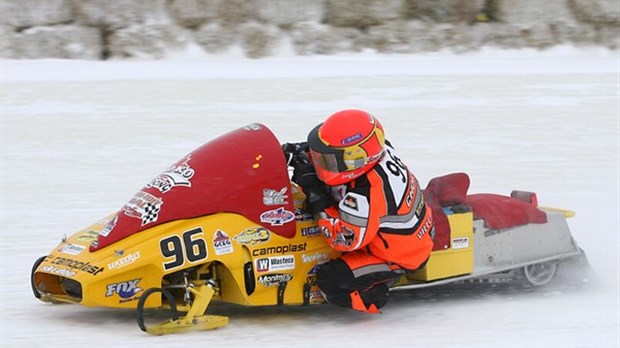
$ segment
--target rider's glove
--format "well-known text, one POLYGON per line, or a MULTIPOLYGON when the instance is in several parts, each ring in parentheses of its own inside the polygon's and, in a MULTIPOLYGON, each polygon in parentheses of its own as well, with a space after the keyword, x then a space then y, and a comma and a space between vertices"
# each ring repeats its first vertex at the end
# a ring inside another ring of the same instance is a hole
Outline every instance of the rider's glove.
POLYGON ((339 251, 350 251, 355 249, 351 249, 356 246, 356 234, 352 229, 343 227, 340 221, 338 220, 339 212, 336 207, 328 207, 323 213, 319 214, 318 225, 327 242, 335 249, 339 251))
POLYGON ((298 143, 286 143, 282 144, 282 149, 285 154, 290 154, 294 156, 295 156, 300 153, 307 153, 308 151, 308 146, 307 142, 300 142, 298 143))
POLYGON ((327 208, 335 204, 333 198, 324 183, 318 178, 314 168, 310 163, 296 165, 294 171, 294 177, 296 181, 302 188, 306 196, 306 203, 308 208, 311 212, 314 215, 318 214, 327 208))
POLYGON ((326 186, 317 176, 314 166, 310 162, 307 152, 308 148, 306 143, 299 143, 297 144, 286 144, 282 147, 285 151, 289 148, 288 152, 293 154, 291 164, 294 168, 293 177, 293 181, 300 185, 306 195, 306 203, 309 210, 315 215, 321 212, 326 208, 335 204, 333 199, 326 186))

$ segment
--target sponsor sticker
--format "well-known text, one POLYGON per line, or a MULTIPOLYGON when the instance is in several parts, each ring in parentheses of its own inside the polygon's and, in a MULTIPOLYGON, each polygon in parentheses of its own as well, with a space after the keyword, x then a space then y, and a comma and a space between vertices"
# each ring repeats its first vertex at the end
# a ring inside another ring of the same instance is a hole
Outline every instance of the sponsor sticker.
POLYGON ((290 270, 295 268, 295 257, 292 255, 284 255, 282 256, 262 258, 255 260, 257 272, 266 272, 275 271, 290 270))
POLYGON ((254 246, 267 242, 270 238, 270 232, 266 229, 262 227, 252 227, 247 229, 233 237, 236 242, 243 245, 254 246))
POLYGON ((253 123, 248 125, 242 128, 245 130, 252 131, 258 131, 262 129, 262 128, 259 124, 253 123))
POLYGON ((106 287, 106 292, 105 296, 108 297, 112 296, 116 294, 120 297, 121 301, 119 302, 125 302, 135 300, 137 299, 136 295, 144 290, 137 286, 141 279, 139 278, 132 280, 116 283, 108 284, 106 287))
POLYGON ((57 256, 57 257, 50 256, 50 263, 69 269, 73 271, 79 271, 89 273, 93 275, 96 275, 104 271, 104 267, 99 267, 88 262, 79 261, 57 256))
POLYGON ((283 188, 279 190, 267 189, 263 189, 263 204, 268 205, 279 205, 288 204, 287 199, 289 195, 286 195, 287 187, 283 187, 283 188))
POLYGON ((430 230, 432 233, 433 229, 432 219, 427 219, 424 226, 417 232, 416 236, 420 239, 422 239, 425 233, 426 234, 430 230))
POLYGON ((354 197, 348 195, 344 198, 343 202, 344 206, 345 206, 357 211, 358 210, 358 206, 357 199, 354 197))
POLYGON ((460 237, 456 238, 453 238, 452 241, 452 249, 464 249, 469 247, 469 238, 467 237, 460 237))
POLYGON ((324 253, 316 252, 318 253, 311 254, 309 255, 304 253, 301 257, 303 263, 313 263, 326 261, 330 258, 328 253, 324 253))
POLYGON ((325 300, 322 295, 322 294, 318 288, 316 289, 318 290, 311 290, 309 293, 309 303, 312 304, 318 304, 323 303, 326 301, 325 300))
POLYGON ((163 203, 162 199, 144 191, 139 191, 122 209, 127 216, 138 218, 141 220, 141 225, 143 226, 149 223, 157 221, 159 212, 163 203))
POLYGON ((77 240, 81 242, 87 243, 91 243, 92 241, 97 240, 99 233, 96 231, 90 230, 78 236, 77 240))
POLYGON ((291 221, 295 220, 295 214, 281 207, 277 209, 263 212, 260 216, 261 222, 269 223, 273 226, 280 226, 291 221))
POLYGON ((310 226, 312 227, 302 228, 301 231, 302 236, 308 237, 312 237, 317 236, 321 234, 321 231, 319 227, 317 226, 310 226))
POLYGON ((68 243, 61 247, 58 251, 59 252, 72 255, 77 255, 84 251, 86 247, 85 246, 68 243))
POLYGON ((127 255, 111 263, 108 263, 107 267, 111 270, 114 269, 123 267, 132 263, 139 259, 141 257, 140 250, 135 252, 127 255))
POLYGON ((314 266, 308 274, 306 280, 306 284, 310 287, 309 291, 308 296, 309 303, 313 304, 317 303, 321 303, 326 302, 322 295, 318 286, 318 281, 316 276, 316 272, 317 266, 314 266))
POLYGON ((363 138, 362 134, 361 133, 357 133, 357 134, 352 135, 345 138, 341 140, 341 145, 348 145, 363 138))
POLYGON ((297 252, 306 251, 307 246, 306 242, 299 244, 295 244, 281 245, 262 248, 253 250, 252 253, 253 256, 260 256, 276 254, 285 254, 291 252, 297 252))
POLYGON ((316 274, 311 274, 313 275, 308 275, 306 279, 306 283, 310 286, 313 287, 318 286, 318 282, 316 274))
POLYGON ((216 255, 220 255, 227 254, 233 252, 233 245, 231 240, 229 236, 223 231, 218 229, 215 233, 213 239, 213 244, 215 251, 216 255))
POLYGON ((149 188, 152 187, 158 189, 161 193, 165 193, 178 186, 191 187, 191 180, 195 173, 194 169, 187 163, 191 160, 191 156, 187 156, 185 161, 178 165, 174 165, 169 167, 161 174, 145 186, 149 188))
POLYGON ((71 271, 53 266, 44 266, 40 269, 44 272, 58 275, 63 277, 70 278, 76 275, 76 272, 71 271))
POLYGON ((291 274, 276 273, 274 274, 269 274, 263 275, 258 277, 258 283, 264 286, 265 287, 275 286, 279 284, 280 283, 292 281, 293 277, 291 274))
POLYGON ((112 220, 107 222, 105 226, 98 234, 104 237, 107 237, 111 231, 115 228, 118 220, 118 214, 116 214, 112 220))

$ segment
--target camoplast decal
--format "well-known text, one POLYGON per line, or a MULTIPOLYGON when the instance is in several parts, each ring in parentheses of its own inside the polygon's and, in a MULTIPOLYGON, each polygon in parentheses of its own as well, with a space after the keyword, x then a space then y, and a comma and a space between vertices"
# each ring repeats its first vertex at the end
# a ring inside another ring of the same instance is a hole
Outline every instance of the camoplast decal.
POLYGON ((266 272, 275 271, 290 270, 295 268, 295 257, 292 255, 285 255, 281 256, 273 257, 260 258, 255 261, 255 269, 259 272, 266 272))
POLYGON ((139 191, 122 209, 127 216, 133 217, 141 219, 141 225, 143 226, 149 223, 157 221, 159 212, 163 203, 162 199, 143 191, 139 191))
POLYGON ((236 242, 243 245, 254 246, 267 242, 270 238, 270 232, 266 229, 262 227, 252 227, 248 228, 239 234, 233 237, 236 242))
POLYGON ((263 189, 263 204, 268 205, 281 205, 288 204, 287 199, 289 195, 286 195, 287 187, 283 187, 283 188, 279 190, 267 189, 263 189))
POLYGON ((168 168, 161 174, 145 186, 149 188, 153 187, 157 189, 162 193, 165 193, 177 186, 191 187, 191 179, 195 173, 194 169, 187 163, 191 160, 191 156, 187 156, 184 162, 178 165, 173 165, 168 168))
POLYGON ((107 222, 105 226, 98 234, 104 237, 107 237, 111 231, 115 228, 118 220, 118 214, 116 214, 113 219, 107 222))
POLYGON ((136 295, 144 290, 137 286, 141 279, 142 278, 116 283, 108 284, 106 287, 106 292, 105 296, 108 297, 112 296, 116 294, 121 298, 120 303, 135 300, 137 299, 136 295))
POLYGON ((252 251, 252 256, 258 256, 278 254, 285 254, 291 252, 297 252, 306 251, 307 246, 306 242, 298 244, 291 244, 274 246, 263 248, 256 249, 252 251))
POLYGON ((84 251, 86 247, 85 246, 74 244, 68 243, 64 245, 59 249, 58 248, 58 252, 64 253, 72 255, 77 255, 84 251))
POLYGON ((135 252, 127 255, 123 257, 108 264, 107 266, 110 270, 123 267, 132 263, 139 259, 141 256, 140 250, 135 252))
POLYGON ((293 275, 289 274, 280 273, 277 273, 273 274, 269 274, 263 275, 258 277, 258 283, 263 285, 264 287, 268 287, 278 285, 279 283, 288 282, 292 280, 293 279, 293 275))
POLYGON ((72 271, 79 271, 89 273, 93 275, 96 275, 104 271, 104 267, 99 267, 89 263, 90 262, 84 262, 70 259, 62 257, 56 257, 50 256, 50 263, 56 265, 61 266, 68 269, 72 271))
POLYGON ((215 233, 213 239, 213 244, 215 251, 216 255, 220 255, 227 254, 233 252, 233 246, 230 237, 223 231, 218 229, 215 233))
POLYGON ((280 226, 291 221, 295 220, 295 214, 281 207, 277 209, 264 212, 260 215, 261 222, 269 223, 273 226, 280 226))

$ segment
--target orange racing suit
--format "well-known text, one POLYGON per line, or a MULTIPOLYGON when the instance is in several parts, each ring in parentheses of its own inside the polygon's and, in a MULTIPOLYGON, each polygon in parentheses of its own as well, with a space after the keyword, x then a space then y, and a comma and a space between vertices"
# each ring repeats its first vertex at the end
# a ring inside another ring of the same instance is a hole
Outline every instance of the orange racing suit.
POLYGON ((386 142, 385 155, 369 172, 340 188, 341 192, 337 210, 334 206, 326 210, 323 218, 319 219, 319 225, 329 244, 334 248, 345 253, 341 257, 322 266, 317 274, 319 286, 329 302, 367 312, 376 312, 387 300, 388 284, 401 274, 403 270, 414 270, 422 266, 429 258, 433 245, 432 236, 434 232, 431 211, 426 205, 417 179, 400 160, 390 144, 386 142), (347 280, 351 286, 347 287, 347 280))

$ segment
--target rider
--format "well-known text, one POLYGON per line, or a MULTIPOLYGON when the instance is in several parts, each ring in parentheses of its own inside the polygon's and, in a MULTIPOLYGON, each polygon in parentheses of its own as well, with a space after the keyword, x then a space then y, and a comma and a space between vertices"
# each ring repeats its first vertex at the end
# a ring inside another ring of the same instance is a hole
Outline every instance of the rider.
POLYGON ((317 273, 318 286, 328 302, 363 312, 376 313, 387 301, 389 286, 406 270, 413 270, 423 267, 430 255, 433 245, 434 227, 430 209, 426 205, 417 180, 397 155, 391 144, 385 140, 383 127, 377 118, 362 110, 348 109, 334 113, 310 132, 308 136, 308 144, 311 161, 297 160, 293 178, 302 188, 306 194, 308 207, 315 215, 326 240, 335 249, 343 252, 342 256, 321 265, 317 273))

